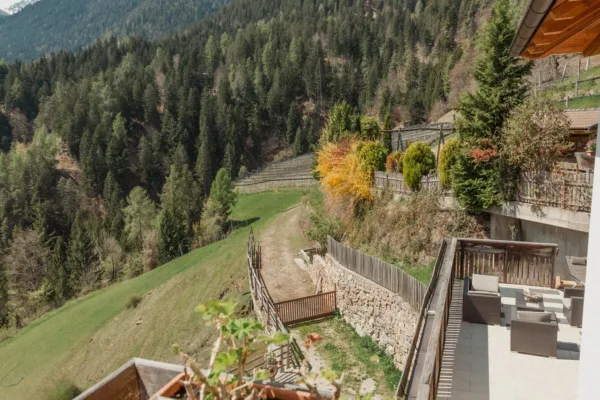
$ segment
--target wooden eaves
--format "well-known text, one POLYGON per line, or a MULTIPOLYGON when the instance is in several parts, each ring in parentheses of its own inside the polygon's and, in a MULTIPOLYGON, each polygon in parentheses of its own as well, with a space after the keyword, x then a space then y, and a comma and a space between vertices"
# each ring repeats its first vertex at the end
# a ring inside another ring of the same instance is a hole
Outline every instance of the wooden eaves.
POLYGON ((511 55, 528 59, 537 59, 547 57, 551 55, 580 53, 584 56, 589 56, 600 54, 600 0, 532 0, 520 24, 516 35, 511 47, 511 55))

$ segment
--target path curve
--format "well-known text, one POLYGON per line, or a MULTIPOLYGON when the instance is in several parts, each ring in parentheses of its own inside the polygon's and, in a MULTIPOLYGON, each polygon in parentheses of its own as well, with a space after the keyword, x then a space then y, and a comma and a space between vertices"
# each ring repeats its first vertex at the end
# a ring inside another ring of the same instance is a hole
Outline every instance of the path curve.
POLYGON ((303 241, 301 223, 303 215, 304 206, 300 204, 285 211, 278 215, 258 237, 262 253, 262 276, 274 301, 278 302, 315 294, 315 288, 308 273, 297 265, 294 259, 298 254, 303 241))

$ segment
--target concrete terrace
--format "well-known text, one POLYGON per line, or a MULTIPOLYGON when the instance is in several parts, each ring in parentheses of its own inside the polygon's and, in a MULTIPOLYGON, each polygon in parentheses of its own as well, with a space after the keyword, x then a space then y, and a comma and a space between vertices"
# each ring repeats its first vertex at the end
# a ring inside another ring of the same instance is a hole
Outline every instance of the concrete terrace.
POLYGON ((528 286, 500 284, 500 292, 502 296, 502 318, 500 326, 477 324, 462 321, 462 280, 456 280, 454 286, 440 379, 438 399, 481 400, 485 399, 520 400, 545 400, 574 398, 577 386, 581 329, 570 326, 562 312, 562 292, 554 289, 532 287, 533 291, 544 293, 543 310, 555 312, 559 321, 558 342, 558 355, 557 359, 510 352, 510 321, 516 317, 515 293, 528 286))

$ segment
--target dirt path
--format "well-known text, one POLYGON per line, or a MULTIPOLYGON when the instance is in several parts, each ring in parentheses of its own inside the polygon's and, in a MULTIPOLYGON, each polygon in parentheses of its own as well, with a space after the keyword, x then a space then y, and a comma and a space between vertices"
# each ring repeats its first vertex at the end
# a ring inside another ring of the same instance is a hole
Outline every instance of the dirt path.
POLYGON ((300 223, 303 215, 304 205, 298 205, 282 213, 273 220, 262 234, 258 238, 262 251, 262 274, 268 289, 275 302, 287 300, 311 295, 315 293, 315 288, 308 273, 297 265, 294 259, 298 254, 304 242, 300 223))

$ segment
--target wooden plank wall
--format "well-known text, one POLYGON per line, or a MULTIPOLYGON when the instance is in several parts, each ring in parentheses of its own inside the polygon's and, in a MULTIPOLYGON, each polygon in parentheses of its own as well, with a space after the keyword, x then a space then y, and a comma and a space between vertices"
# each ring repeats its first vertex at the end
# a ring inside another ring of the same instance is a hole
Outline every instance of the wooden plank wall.
POLYGON ((419 281, 396 266, 363 253, 355 249, 343 245, 332 238, 328 236, 328 251, 333 258, 345 267, 374 282, 381 286, 398 294, 416 309, 420 309, 423 300, 427 289, 427 285, 419 281))
POLYGON ((461 239, 456 254, 457 259, 458 279, 475 274, 490 275, 498 276, 501 283, 548 287, 552 287, 554 283, 555 260, 558 252, 558 245, 552 244, 543 244, 519 242, 461 239))

